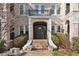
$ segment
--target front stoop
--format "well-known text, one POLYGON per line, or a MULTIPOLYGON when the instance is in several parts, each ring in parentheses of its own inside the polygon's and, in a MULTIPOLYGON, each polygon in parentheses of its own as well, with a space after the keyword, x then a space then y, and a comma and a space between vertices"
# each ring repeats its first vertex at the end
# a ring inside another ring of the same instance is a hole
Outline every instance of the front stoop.
POLYGON ((34 39, 32 42, 32 50, 47 50, 48 48, 48 43, 47 39, 34 39))
POLYGON ((47 39, 34 39, 32 42, 32 46, 31 50, 24 50, 27 52, 22 56, 52 56, 53 55, 52 51, 49 51, 48 48, 48 43, 47 39))

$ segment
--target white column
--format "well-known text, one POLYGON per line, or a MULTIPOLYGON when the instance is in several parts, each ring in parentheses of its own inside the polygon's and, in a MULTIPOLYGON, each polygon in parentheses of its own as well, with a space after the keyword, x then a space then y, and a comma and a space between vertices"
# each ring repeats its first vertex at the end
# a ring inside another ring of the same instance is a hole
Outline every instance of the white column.
POLYGON ((69 36, 71 37, 69 37, 71 45, 71 49, 73 46, 73 40, 72 39, 74 34, 73 31, 74 30, 73 27, 74 29, 73 25, 74 27, 73 22, 71 18, 70 23, 70 32, 69 36))
POLYGON ((20 26, 16 27, 18 28, 17 35, 20 35, 20 26))
POLYGON ((48 21, 48 31, 47 29, 48 41, 49 45, 52 46, 52 51, 53 49, 53 48, 57 48, 57 47, 53 42, 51 39, 51 34, 52 36, 51 31, 52 33, 51 28, 51 24, 52 26, 51 21, 51 17, 48 21))
POLYGON ((25 35, 26 31, 26 26, 24 24, 23 28, 23 32, 25 35))
POLYGON ((29 18, 29 40, 32 40, 33 38, 33 31, 32 28, 33 30, 31 18, 29 18))
POLYGON ((29 29, 28 27, 29 35, 29 39, 23 48, 23 50, 24 50, 31 47, 31 45, 33 38, 33 30, 31 18, 27 19, 29 20, 29 29))
POLYGON ((65 24, 65 32, 67 35, 67 24, 65 24))

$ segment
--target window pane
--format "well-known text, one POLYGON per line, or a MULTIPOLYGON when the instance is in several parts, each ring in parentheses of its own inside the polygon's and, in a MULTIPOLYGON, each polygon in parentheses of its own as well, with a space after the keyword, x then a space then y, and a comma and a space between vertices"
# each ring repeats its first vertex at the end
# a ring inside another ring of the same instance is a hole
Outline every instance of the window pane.
POLYGON ((21 4, 20 7, 20 14, 23 15, 27 15, 28 13, 28 11, 27 4, 23 3, 25 4, 21 4))
POLYGON ((70 11, 70 3, 66 3, 66 12, 64 13, 68 14, 70 11))
POLYGON ((60 32, 60 26, 58 26, 57 32, 60 32))
POLYGON ((55 31, 55 27, 53 25, 52 27, 52 33, 56 32, 55 31))
POLYGON ((38 4, 40 5, 36 5, 36 13, 40 14, 43 13, 44 13, 44 5, 38 4))
POLYGON ((55 4, 52 4, 52 8, 54 11, 55 7, 55 4))
POLYGON ((44 13, 44 5, 41 5, 41 12, 44 13))
POLYGON ((23 26, 20 26, 20 35, 23 34, 23 26))
POLYGON ((55 4, 52 4, 51 9, 51 14, 55 14, 55 4))
POLYGON ((36 5, 35 8, 36 8, 35 13, 38 13, 38 5, 36 5))
POLYGON ((51 14, 55 14, 55 10, 51 10, 51 14))
POLYGON ((58 7, 57 10, 57 14, 60 14, 60 7, 58 7))
POLYGON ((24 15, 27 15, 28 13, 28 11, 27 4, 22 5, 25 7, 23 7, 24 11, 24 15))
POLYGON ((14 13, 14 4, 12 2, 10 5, 10 12, 14 13))
POLYGON ((21 4, 20 7, 20 14, 23 15, 23 4, 21 4))

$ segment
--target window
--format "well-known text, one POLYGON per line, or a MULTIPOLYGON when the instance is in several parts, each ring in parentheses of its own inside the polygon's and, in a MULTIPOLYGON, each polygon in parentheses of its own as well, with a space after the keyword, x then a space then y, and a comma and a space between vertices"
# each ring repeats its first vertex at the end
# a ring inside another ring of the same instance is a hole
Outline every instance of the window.
POLYGON ((20 26, 20 35, 23 34, 23 26, 20 26))
POLYGON ((57 14, 60 14, 60 5, 57 10, 57 14))
POLYGON ((60 32, 60 26, 58 26, 57 32, 60 32))
POLYGON ((15 33, 14 32, 10 32, 10 39, 12 39, 12 41, 15 37, 15 33))
POLYGON ((20 5, 20 13, 22 16, 24 12, 23 11, 23 5, 20 5))
POLYGON ((55 31, 55 26, 52 26, 52 33, 56 32, 55 31))
POLYGON ((26 6, 28 5, 24 4, 20 4, 20 15, 27 15, 28 13, 27 7, 26 6))
POLYGON ((70 3, 66 3, 66 13, 67 15, 70 11, 70 3))
POLYGON ((12 2, 10 5, 10 11, 13 15, 14 11, 14 4, 12 2))
POLYGON ((44 5, 39 4, 37 5, 36 6, 36 10, 37 14, 41 14, 44 13, 44 5))
POLYGON ((25 26, 26 30, 26 35, 28 32, 28 26, 25 26))
POLYGON ((42 5, 41 8, 42 11, 40 12, 44 13, 44 5, 42 5))
POLYGON ((52 4, 51 9, 51 14, 55 14, 55 4, 52 4))

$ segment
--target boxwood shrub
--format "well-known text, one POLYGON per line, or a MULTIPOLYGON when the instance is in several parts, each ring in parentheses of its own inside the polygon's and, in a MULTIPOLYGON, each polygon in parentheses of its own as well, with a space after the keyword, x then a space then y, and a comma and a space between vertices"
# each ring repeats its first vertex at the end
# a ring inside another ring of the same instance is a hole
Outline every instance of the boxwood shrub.
POLYGON ((28 37, 27 39, 27 34, 25 34, 17 36, 14 40, 14 47, 21 48, 26 44, 28 37))

